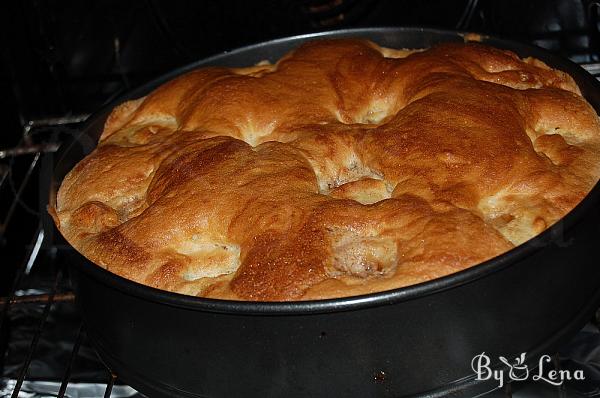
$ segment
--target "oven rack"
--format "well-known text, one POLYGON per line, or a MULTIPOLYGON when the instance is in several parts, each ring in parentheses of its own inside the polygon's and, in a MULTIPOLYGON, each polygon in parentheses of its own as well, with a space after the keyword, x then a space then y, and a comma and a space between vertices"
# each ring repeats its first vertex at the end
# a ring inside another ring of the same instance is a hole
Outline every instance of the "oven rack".
POLYGON ((5 341, 6 347, 0 345, 0 364, 4 363, 5 367, 0 384, 0 396, 27 397, 54 396, 58 397, 87 396, 94 390, 94 396, 113 397, 142 397, 129 387, 118 385, 118 377, 98 361, 96 383, 73 382, 72 377, 76 368, 82 345, 86 346, 86 334, 80 319, 72 322, 69 346, 67 358, 60 365, 63 369, 55 369, 56 374, 63 373, 59 381, 39 380, 39 375, 32 374, 32 366, 49 327, 49 320, 66 307, 70 307, 70 312, 75 310, 75 296, 68 279, 68 270, 60 255, 64 248, 54 242, 54 231, 45 209, 49 188, 49 183, 54 163, 54 154, 63 139, 78 132, 87 115, 79 115, 56 119, 41 120, 28 123, 23 131, 21 140, 16 147, 0 150, 0 241, 3 245, 2 250, 8 252, 3 258, 10 258, 14 263, 4 265, 15 267, 2 275, 12 274, 12 282, 0 300, 0 335, 5 341), (9 324, 14 317, 19 318, 23 312, 36 319, 30 319, 21 340, 28 338, 30 342, 19 352, 10 351, 12 332, 9 324), (13 244, 9 239, 13 234, 28 235, 30 239, 23 242, 24 251, 19 252, 18 248, 5 246, 13 244), (14 377, 6 377, 6 367, 14 367, 10 360, 14 354, 21 359, 18 369, 13 369, 14 377), (37 203, 31 200, 31 196, 36 196, 37 203), (28 218, 30 222, 20 222, 24 218, 28 218))

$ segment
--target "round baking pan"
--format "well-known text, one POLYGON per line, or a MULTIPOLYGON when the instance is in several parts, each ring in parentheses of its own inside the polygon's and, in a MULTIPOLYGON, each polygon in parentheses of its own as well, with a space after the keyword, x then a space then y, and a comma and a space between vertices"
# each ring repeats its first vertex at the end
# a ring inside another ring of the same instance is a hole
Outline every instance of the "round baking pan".
MULTIPOLYGON (((552 354, 558 345, 581 327, 600 303, 600 274, 598 240, 600 229, 600 188, 597 184, 585 199, 565 217, 542 234, 504 254, 467 270, 428 282, 386 292, 339 299, 298 302, 241 302, 191 297, 150 288, 125 279, 96 266, 73 249, 70 254, 78 300, 90 340, 105 363, 123 380, 149 396, 206 397, 333 397, 472 396, 499 386, 497 381, 478 382, 470 364, 475 355, 485 352, 492 360, 491 367, 500 367, 499 356, 513 358, 526 351, 527 364, 533 366, 541 354, 552 354)), ((324 38, 363 37, 392 48, 421 48, 448 41, 464 41, 461 33, 419 28, 364 28, 320 33, 280 39, 231 51, 183 67, 128 93, 90 119, 79 135, 61 146, 53 184, 56 189, 67 172, 94 148, 110 110, 120 102, 145 95, 169 79, 203 65, 249 66, 263 60, 274 61, 305 41, 324 38)), ((588 101, 600 111, 600 84, 577 65, 541 49, 497 38, 481 37, 482 42, 514 51, 521 56, 534 56, 574 77, 588 101)))

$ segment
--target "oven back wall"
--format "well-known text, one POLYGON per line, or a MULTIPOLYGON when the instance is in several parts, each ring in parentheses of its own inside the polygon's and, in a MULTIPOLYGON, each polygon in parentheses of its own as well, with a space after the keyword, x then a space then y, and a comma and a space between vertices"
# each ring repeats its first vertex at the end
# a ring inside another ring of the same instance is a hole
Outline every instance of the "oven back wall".
MULTIPOLYGON (((15 104, 10 107, 13 121, 15 109, 21 124, 52 118, 74 117, 89 114, 118 94, 176 67, 215 53, 272 38, 343 27, 389 25, 422 25, 448 29, 471 30, 526 40, 557 50, 568 56, 589 57, 587 46, 596 39, 596 9, 588 0, 534 0, 530 1, 454 0, 293 0, 277 1, 209 0, 205 1, 177 0, 173 1, 151 0, 128 2, 113 0, 95 0, 87 1, 23 0, 6 3, 0 15, 0 35, 3 43, 0 85, 6 94, 1 101, 15 104)), ((5 142, 7 133, 1 132, 0 139, 5 142)))

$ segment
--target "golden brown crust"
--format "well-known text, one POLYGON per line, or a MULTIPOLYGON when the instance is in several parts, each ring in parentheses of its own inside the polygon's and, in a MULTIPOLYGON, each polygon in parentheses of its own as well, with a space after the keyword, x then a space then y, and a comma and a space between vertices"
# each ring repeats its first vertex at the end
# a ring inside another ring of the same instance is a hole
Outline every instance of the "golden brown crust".
POLYGON ((571 77, 534 59, 520 60, 515 54, 474 43, 441 45, 425 51, 387 50, 371 42, 359 40, 323 40, 305 44, 276 63, 236 69, 208 68, 192 71, 165 84, 146 97, 119 105, 108 119, 97 150, 80 162, 65 178, 51 212, 65 238, 91 260, 115 273, 148 285, 192 295, 239 300, 284 300, 328 298, 374 292, 429 280, 469 267, 509 250, 555 223, 583 198, 599 178, 600 127, 597 115, 582 97, 571 77))

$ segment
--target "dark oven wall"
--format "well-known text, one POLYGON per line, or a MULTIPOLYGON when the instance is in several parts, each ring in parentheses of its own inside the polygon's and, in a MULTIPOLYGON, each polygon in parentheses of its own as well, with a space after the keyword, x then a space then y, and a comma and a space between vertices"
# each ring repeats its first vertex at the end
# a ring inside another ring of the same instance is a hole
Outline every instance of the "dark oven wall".
MULTIPOLYGON (((4 6, 6 12, 2 12, 3 59, 0 80, 5 104, 2 108, 3 117, 12 131, 29 123, 52 122, 54 118, 80 119, 128 88, 142 83, 168 70, 208 55, 270 38, 344 27, 378 25, 421 25, 452 29, 456 28, 500 35, 535 42, 583 62, 594 60, 589 48, 595 43, 597 6, 591 0, 503 0, 430 0, 426 1, 392 0, 286 0, 273 1, 213 0, 129 1, 21 0, 4 6)), ((20 136, 5 130, 0 135, 2 146, 12 144, 20 136)))

